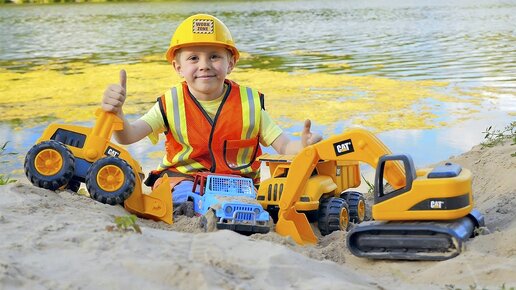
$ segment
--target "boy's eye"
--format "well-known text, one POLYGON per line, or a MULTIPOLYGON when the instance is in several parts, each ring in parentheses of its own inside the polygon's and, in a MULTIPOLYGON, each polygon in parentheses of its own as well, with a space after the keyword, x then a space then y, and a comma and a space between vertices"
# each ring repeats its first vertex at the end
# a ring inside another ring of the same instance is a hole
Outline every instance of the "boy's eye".
POLYGON ((216 54, 214 55, 212 55, 211 58, 213 59, 217 59, 221 57, 220 55, 216 54))
POLYGON ((193 55, 194 56, 190 56, 186 59, 192 61, 195 61, 199 58, 197 56, 193 55))

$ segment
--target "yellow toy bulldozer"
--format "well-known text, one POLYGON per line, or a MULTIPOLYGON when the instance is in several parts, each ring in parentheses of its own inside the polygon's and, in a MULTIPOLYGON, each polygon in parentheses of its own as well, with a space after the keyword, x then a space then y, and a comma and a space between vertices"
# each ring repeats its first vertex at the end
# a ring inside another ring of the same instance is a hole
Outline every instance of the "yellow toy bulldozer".
POLYGON ((347 235, 347 243, 351 252, 358 256, 379 259, 442 260, 459 255, 463 241, 474 235, 475 229, 484 225, 484 220, 478 211, 474 210, 471 185, 472 176, 470 171, 455 164, 448 164, 435 168, 415 170, 412 160, 408 155, 392 155, 389 149, 371 133, 362 129, 353 129, 305 148, 295 156, 290 165, 279 204, 278 222, 275 229, 280 235, 290 236, 299 244, 316 243, 317 239, 312 230, 305 215, 299 212, 297 205, 306 189, 309 180, 318 164, 323 160, 348 161, 356 161, 365 162, 376 169, 375 186, 375 199, 372 208, 372 217, 375 221, 362 223, 354 227, 347 235), (387 191, 386 182, 395 190, 387 191))
POLYGON ((128 151, 110 141, 113 131, 123 129, 123 121, 114 114, 99 109, 95 112, 97 119, 93 128, 72 125, 52 124, 47 127, 36 143, 28 152, 25 158, 24 167, 26 175, 33 185, 50 190, 67 189, 77 192, 82 181, 85 183, 91 197, 100 202, 112 205, 123 204, 128 211, 143 217, 172 223, 172 198, 169 182, 165 181, 150 194, 142 194, 142 180, 144 175, 138 162, 131 157, 128 151))

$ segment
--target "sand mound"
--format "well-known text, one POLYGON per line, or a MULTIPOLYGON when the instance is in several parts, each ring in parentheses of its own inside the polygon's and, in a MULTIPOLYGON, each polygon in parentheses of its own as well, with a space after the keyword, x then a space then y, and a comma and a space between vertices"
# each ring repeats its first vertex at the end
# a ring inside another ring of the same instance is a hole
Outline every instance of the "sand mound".
POLYGON ((490 234, 480 236, 467 243, 464 253, 450 260, 438 262, 373 261, 355 257, 346 249, 345 232, 337 232, 322 238, 316 246, 300 247, 290 239, 271 233, 264 235, 243 236, 230 231, 202 232, 199 218, 178 217, 173 225, 138 219, 143 233, 110 231, 105 228, 114 225, 114 217, 128 214, 122 207, 104 205, 84 196, 65 191, 54 192, 34 187, 24 180, 0 188, 0 227, 2 235, 0 246, 0 288, 8 289, 211 289, 429 289, 487 287, 493 289, 515 287, 516 252, 515 189, 516 157, 510 157, 516 147, 508 142, 497 147, 482 149, 478 146, 464 154, 449 159, 473 171, 476 206, 485 216, 490 234))

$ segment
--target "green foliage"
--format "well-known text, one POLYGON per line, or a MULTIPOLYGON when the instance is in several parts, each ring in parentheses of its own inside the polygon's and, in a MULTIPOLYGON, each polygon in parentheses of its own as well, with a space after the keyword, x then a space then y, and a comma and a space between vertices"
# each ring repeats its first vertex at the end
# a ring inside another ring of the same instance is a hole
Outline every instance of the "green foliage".
MULTIPOLYGON (((490 126, 483 132, 481 132, 485 134, 484 138, 485 140, 481 144, 482 148, 489 147, 493 147, 505 141, 505 140, 512 139, 512 145, 516 145, 516 121, 513 121, 502 130, 498 130, 490 126)), ((512 158, 516 156, 516 152, 511 154, 512 158)))
MULTIPOLYGON (((6 157, 11 155, 15 155, 18 153, 10 152, 6 152, 6 149, 8 142, 7 140, 0 148, 0 164, 4 164, 10 162, 6 160, 2 160, 6 157)), ((8 175, 0 174, 0 185, 3 185, 15 182, 16 180, 10 178, 8 175)))
MULTIPOLYGON (((128 215, 124 216, 115 216, 115 223, 118 230, 122 231, 126 231, 135 230, 133 231, 141 234, 142 232, 139 226, 139 225, 136 224, 137 218, 135 215, 128 215)), ((106 230, 111 231, 115 228, 109 227, 106 230)))
POLYGON ((516 288, 514 287, 508 287, 504 284, 506 283, 502 284, 501 288, 499 289, 504 290, 515 290, 516 288))

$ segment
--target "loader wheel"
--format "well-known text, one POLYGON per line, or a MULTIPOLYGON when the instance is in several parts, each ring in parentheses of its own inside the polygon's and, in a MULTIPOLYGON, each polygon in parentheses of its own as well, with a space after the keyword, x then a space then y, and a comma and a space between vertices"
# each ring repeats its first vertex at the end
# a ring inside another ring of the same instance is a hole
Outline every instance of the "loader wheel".
POLYGON ((120 204, 130 196, 134 190, 135 184, 135 175, 130 165, 122 159, 112 156, 96 160, 88 170, 86 177, 86 185, 91 197, 102 203, 113 205, 120 204))
POLYGON ((217 228, 217 218, 214 210, 210 208, 202 217, 201 215, 201 224, 205 232, 212 232, 216 230, 217 228))
POLYGON ((336 197, 331 197, 326 199, 321 200, 318 213, 318 226, 320 231, 322 235, 327 235, 335 231, 342 230, 347 230, 349 223, 349 210, 348 205, 344 199, 336 197))
POLYGON ((348 191, 341 194, 341 198, 345 199, 348 204, 349 208, 349 213, 350 221, 354 223, 360 223, 365 220, 366 212, 366 206, 365 199, 362 193, 354 191, 348 191))
POLYGON ((66 146, 59 142, 53 140, 49 140, 33 146, 28 152, 25 158, 24 167, 25 173, 32 184, 38 187, 52 190, 56 190, 69 183, 74 174, 75 166, 75 160, 73 154, 66 146))

